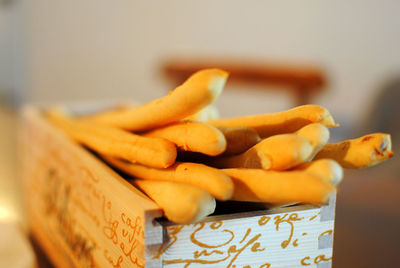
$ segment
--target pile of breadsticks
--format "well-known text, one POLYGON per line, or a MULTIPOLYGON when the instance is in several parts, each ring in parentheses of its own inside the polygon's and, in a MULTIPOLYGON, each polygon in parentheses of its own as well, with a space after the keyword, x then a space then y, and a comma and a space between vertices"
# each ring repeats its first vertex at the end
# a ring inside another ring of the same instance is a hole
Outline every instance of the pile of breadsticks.
POLYGON ((131 182, 145 193, 161 207, 169 220, 179 223, 188 223, 200 220, 214 211, 216 204, 215 199, 223 201, 228 200, 268 203, 274 205, 297 203, 325 204, 343 177, 343 168, 363 168, 377 164, 392 156, 390 134, 376 133, 337 143, 327 143, 330 135, 328 128, 337 126, 331 114, 323 107, 316 105, 305 105, 281 112, 269 114, 252 115, 228 119, 216 119, 211 105, 221 93, 229 74, 220 69, 205 69, 194 74, 168 95, 140 106, 111 109, 97 114, 75 117, 59 110, 49 110, 46 115, 51 122, 65 131, 71 138, 95 152, 114 168, 129 176, 131 182))

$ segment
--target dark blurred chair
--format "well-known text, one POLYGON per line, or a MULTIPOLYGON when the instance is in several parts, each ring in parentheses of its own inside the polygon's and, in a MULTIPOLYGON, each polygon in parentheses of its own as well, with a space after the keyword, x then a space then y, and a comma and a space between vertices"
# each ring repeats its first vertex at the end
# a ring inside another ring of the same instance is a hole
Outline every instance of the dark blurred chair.
POLYGON ((383 132, 391 134, 393 150, 395 152, 395 156, 384 166, 382 165, 378 166, 384 168, 384 173, 391 173, 400 179, 400 159, 397 154, 400 152, 400 76, 390 80, 382 86, 365 115, 358 133, 356 134, 362 135, 366 133, 377 132, 383 132))
POLYGON ((361 136, 369 133, 378 132, 390 133, 392 137, 394 157, 377 166, 361 170, 347 170, 338 192, 336 216, 334 252, 336 256, 333 261, 334 267, 342 268, 353 267, 399 267, 398 258, 400 235, 400 159, 398 155, 400 148, 400 78, 389 80, 380 90, 367 111, 355 136, 361 136))
POLYGON ((193 73, 201 69, 208 68, 220 68, 229 72, 230 74, 228 81, 228 85, 237 85, 242 86, 245 90, 245 86, 254 85, 260 86, 268 90, 273 89, 286 90, 293 98, 293 106, 310 103, 313 96, 322 91, 326 83, 326 78, 322 71, 315 67, 310 66, 278 65, 255 63, 251 63, 236 61, 211 60, 179 59, 169 61, 162 65, 162 69, 165 75, 176 85, 180 84, 193 73))

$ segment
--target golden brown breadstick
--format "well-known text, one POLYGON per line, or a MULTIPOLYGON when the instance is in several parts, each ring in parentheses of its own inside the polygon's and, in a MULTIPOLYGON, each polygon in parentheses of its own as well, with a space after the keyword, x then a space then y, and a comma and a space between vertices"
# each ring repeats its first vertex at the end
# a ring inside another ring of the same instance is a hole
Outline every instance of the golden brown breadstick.
POLYGON ((172 181, 189 184, 200 188, 207 191, 219 200, 227 200, 232 196, 233 190, 233 184, 231 179, 222 171, 202 164, 177 162, 172 166, 165 169, 160 169, 152 168, 141 165, 128 163, 111 157, 104 157, 107 162, 118 169, 128 174, 141 179, 154 180, 172 181))
POLYGON ((90 122, 84 122, 66 117, 67 116, 54 112, 50 112, 47 117, 51 122, 62 129, 72 138, 78 142, 103 155, 121 158, 133 163, 138 163, 149 166, 159 168, 164 168, 172 165, 175 161, 177 154, 176 148, 174 144, 164 139, 142 137, 123 130, 108 126, 100 125, 90 122))
POLYGON ((206 123, 187 120, 183 120, 153 130, 142 134, 143 136, 148 137, 164 138, 176 144, 181 149, 185 151, 199 152, 207 155, 214 156, 221 154, 225 151, 227 144, 225 137, 219 129, 206 123))
POLYGON ((224 135, 227 142, 227 146, 224 154, 239 154, 244 152, 261 141, 261 139, 258 134, 254 129, 247 127, 241 126, 243 127, 224 127, 220 126, 216 128, 218 128, 224 135))
POLYGON ((189 116, 184 119, 186 119, 203 122, 211 120, 215 120, 215 119, 219 118, 219 112, 217 108, 212 104, 210 104, 202 109, 196 113, 189 116))
POLYGON ((82 117, 83 120, 89 120, 100 123, 118 127, 133 131, 145 131, 184 119, 184 118, 197 112, 214 101, 221 93, 229 73, 219 69, 206 69, 195 73, 185 81, 182 85, 177 87, 168 95, 140 106, 128 109, 117 111, 110 111, 90 116, 82 117))
POLYGON ((343 177, 343 168, 335 161, 331 159, 318 159, 320 160, 316 160, 309 162, 304 163, 298 166, 294 169, 292 170, 297 171, 303 171, 312 173, 319 176, 320 177, 326 179, 326 181, 330 183, 335 186, 339 184, 343 177))
POLYGON ((328 127, 338 126, 337 125, 328 110, 321 106, 309 104, 296 107, 285 111, 274 113, 266 114, 252 115, 227 119, 212 120, 209 123, 216 126, 226 126, 230 127, 241 126, 245 126, 253 128, 257 131, 261 138, 265 138, 273 135, 294 132, 306 125, 312 123, 320 123, 328 127))
POLYGON ((391 137, 389 134, 381 133, 373 133, 365 136, 336 143, 329 143, 324 146, 314 159, 329 158, 336 160, 343 168, 356 169, 373 166, 386 160, 393 156, 391 141, 391 137))
POLYGON ((258 169, 223 169, 223 171, 231 177, 234 183, 234 192, 232 200, 242 201, 257 202, 280 203, 278 204, 296 202, 318 204, 324 204, 328 202, 330 196, 335 189, 334 187, 323 179, 313 174, 299 171, 269 171, 258 169))
POLYGON ((330 135, 328 128, 322 124, 318 123, 313 123, 303 127, 299 130, 296 133, 296 134, 305 138, 309 140, 313 148, 313 151, 308 160, 311 160, 327 143, 329 139, 330 135))
POLYGON ((144 192, 162 208, 166 217, 172 222, 185 224, 199 221, 208 215, 214 212, 216 204, 215 199, 207 192, 194 186, 176 182, 164 181, 142 180, 132 180, 131 183, 132 183, 144 192))
POLYGON ((263 140, 245 152, 239 155, 215 157, 211 159, 206 163, 219 168, 260 168, 268 170, 283 170, 291 168, 302 163, 308 159, 313 149, 310 143, 307 139, 295 134, 283 134, 270 137, 263 140))
MULTIPOLYGON (((304 163, 291 170, 296 171, 294 172, 303 171, 317 176, 336 187, 343 178, 343 168, 335 161, 331 159, 320 159, 313 161, 304 163)), ((292 202, 288 203, 270 203, 266 205, 266 208, 272 208, 283 207, 295 204, 297 202, 292 202)))

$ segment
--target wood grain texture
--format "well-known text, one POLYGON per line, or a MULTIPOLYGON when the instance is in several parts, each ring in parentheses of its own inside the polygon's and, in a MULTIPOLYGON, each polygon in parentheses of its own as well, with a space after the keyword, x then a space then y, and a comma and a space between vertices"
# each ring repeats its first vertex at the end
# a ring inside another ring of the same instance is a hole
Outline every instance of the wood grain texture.
POLYGON ((96 158, 66 137, 64 133, 48 124, 35 110, 27 108, 23 114, 24 121, 21 133, 21 143, 23 151, 22 166, 27 210, 32 232, 35 237, 43 246, 53 263, 60 267, 107 267, 111 266, 132 267, 144 267, 146 259, 146 245, 157 244, 162 241, 162 227, 154 226, 153 218, 161 216, 161 211, 153 202, 96 158))
POLYGON ((335 198, 331 198, 331 205, 321 207, 315 206, 294 206, 266 211, 209 217, 206 221, 188 225, 165 225, 167 232, 168 239, 155 257, 162 260, 165 267, 297 267, 307 266, 312 267, 331 267, 334 226, 334 219, 322 221, 322 210, 334 209, 335 198))

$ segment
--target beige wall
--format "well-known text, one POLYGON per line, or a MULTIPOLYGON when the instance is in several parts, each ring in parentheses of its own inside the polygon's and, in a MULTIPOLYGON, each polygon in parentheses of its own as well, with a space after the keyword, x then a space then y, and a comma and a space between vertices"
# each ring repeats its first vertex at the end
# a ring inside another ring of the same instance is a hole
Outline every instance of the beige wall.
MULTIPOLYGON (((158 70, 161 60, 175 55, 233 57, 278 62, 311 63, 321 65, 331 80, 327 93, 315 100, 328 107, 340 120, 352 122, 358 120, 382 83, 392 76, 400 73, 400 36, 399 1, 322 1, 318 0, 306 1, 214 1, 210 0, 198 1, 160 1, 108 0, 64 1, 46 0, 22 1, 23 24, 19 31, 24 34, 26 59, 19 62, 19 70, 25 72, 22 78, 27 100, 38 101, 88 100, 118 98, 131 98, 146 101, 163 95, 168 87, 158 70)), ((226 91, 223 98, 219 103, 223 115, 229 115, 285 109, 289 104, 285 97, 280 95, 262 95, 258 92, 247 95, 236 91, 226 91)))
POLYGON ((12 69, 11 65, 13 60, 12 55, 12 32, 13 26, 12 22, 13 16, 13 10, 9 7, 1 2, 0 3, 0 96, 8 94, 12 87, 12 69))

